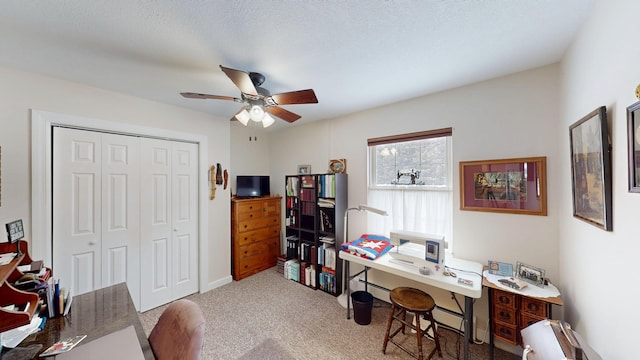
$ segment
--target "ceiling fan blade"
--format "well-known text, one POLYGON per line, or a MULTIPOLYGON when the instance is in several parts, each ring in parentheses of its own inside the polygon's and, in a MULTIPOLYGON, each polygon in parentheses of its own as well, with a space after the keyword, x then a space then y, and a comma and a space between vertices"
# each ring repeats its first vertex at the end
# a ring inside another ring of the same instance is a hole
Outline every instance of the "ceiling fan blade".
POLYGON ((277 106, 272 106, 268 107, 265 107, 265 111, 269 113, 290 123, 291 123, 301 118, 301 116, 296 114, 277 106))
POLYGON ((302 90, 295 91, 276 94, 266 97, 265 98, 265 102, 269 104, 271 98, 273 101, 273 105, 282 105, 299 104, 318 103, 317 97, 312 89, 308 89, 302 90))
POLYGON ((243 100, 238 98, 227 96, 223 96, 206 94, 187 92, 182 92, 181 95, 186 98, 208 99, 228 100, 238 102, 243 102, 243 100))
POLYGON ((254 95, 258 95, 258 92, 253 83, 250 77, 249 73, 242 71, 229 68, 219 65, 222 70, 243 93, 254 95))

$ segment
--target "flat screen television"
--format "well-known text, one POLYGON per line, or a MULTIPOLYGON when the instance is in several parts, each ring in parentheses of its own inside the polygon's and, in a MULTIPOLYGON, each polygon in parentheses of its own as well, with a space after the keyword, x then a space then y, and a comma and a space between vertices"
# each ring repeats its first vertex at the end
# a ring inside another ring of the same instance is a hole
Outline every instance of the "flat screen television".
POLYGON ((270 180, 269 176, 249 175, 241 175, 236 177, 236 197, 261 197, 270 195, 270 180))

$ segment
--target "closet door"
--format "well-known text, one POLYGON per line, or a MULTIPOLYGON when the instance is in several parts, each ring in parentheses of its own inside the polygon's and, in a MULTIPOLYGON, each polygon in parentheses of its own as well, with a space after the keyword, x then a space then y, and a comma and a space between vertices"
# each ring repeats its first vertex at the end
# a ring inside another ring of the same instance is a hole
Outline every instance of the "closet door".
POLYGON ((122 282, 127 282, 134 302, 139 305, 139 170, 139 139, 135 137, 64 128, 54 128, 53 181, 54 190, 53 233, 53 268, 63 287, 71 288, 76 295, 122 282))
POLYGON ((73 129, 54 128, 53 169, 53 262, 52 267, 55 271, 55 277, 59 278, 63 287, 70 287, 74 294, 80 294, 94 290, 101 285, 101 180, 101 163, 102 159, 101 134, 73 129))
POLYGON ((101 234, 102 240, 101 252, 102 256, 102 280, 101 287, 105 287, 126 281, 135 306, 139 309, 140 279, 140 195, 140 181, 139 177, 140 157, 139 151, 140 139, 136 137, 110 134, 102 134, 102 214, 101 218, 102 228, 101 234))
POLYGON ((141 182, 143 186, 141 193, 141 230, 143 235, 141 239, 141 312, 198 291, 197 270, 197 144, 192 144, 153 139, 141 139, 141 182))

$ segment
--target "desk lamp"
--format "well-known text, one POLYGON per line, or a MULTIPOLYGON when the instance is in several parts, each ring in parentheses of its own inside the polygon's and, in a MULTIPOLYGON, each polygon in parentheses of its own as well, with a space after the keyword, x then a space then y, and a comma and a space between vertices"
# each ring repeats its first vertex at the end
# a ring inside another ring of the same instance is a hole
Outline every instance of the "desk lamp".
MULTIPOLYGON (((388 216, 388 213, 384 210, 379 209, 366 205, 360 204, 358 207, 348 208, 345 210, 344 219, 344 232, 343 242, 348 242, 348 214, 350 210, 365 211, 371 212, 383 216, 388 216)), ((338 297, 338 301, 342 306, 346 308, 348 299, 346 293, 346 286, 349 286, 348 282, 349 274, 343 274, 343 289, 342 293, 338 297)), ((344 260, 343 263, 343 270, 344 268, 344 260)))

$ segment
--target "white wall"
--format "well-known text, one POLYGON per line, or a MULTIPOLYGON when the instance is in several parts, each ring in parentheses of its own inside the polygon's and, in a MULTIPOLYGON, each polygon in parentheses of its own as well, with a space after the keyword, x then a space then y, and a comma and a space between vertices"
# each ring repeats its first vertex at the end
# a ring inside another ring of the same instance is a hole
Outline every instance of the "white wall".
POLYGON ((559 210, 560 258, 561 287, 566 306, 565 317, 604 359, 624 359, 637 358, 636 334, 640 316, 637 309, 636 263, 640 249, 638 230, 638 210, 640 206, 640 194, 628 193, 626 107, 639 100, 634 95, 635 88, 640 82, 640 49, 638 45, 640 2, 629 0, 598 0, 587 22, 562 62, 562 111, 558 127, 561 161, 559 178, 560 194, 559 210), (606 106, 612 143, 613 185, 613 232, 607 232, 572 217, 571 182, 568 127, 599 106, 606 106))
MULTIPOLYGON (((229 119, 213 119, 206 114, 154 102, 35 74, 0 68, 0 125, 0 145, 2 149, 2 205, 0 209, 0 225, 15 219, 23 219, 26 227, 26 238, 31 240, 31 129, 31 110, 40 110, 101 120, 203 135, 207 137, 209 146, 208 158, 229 165, 229 119)), ((215 200, 208 202, 209 220, 208 229, 209 267, 206 282, 210 289, 230 281, 230 262, 229 193, 219 190, 215 200)), ((32 253, 34 258, 44 258, 45 254, 32 253)), ((5 238, 3 226, 0 234, 5 238)), ((48 241, 45 239, 32 239, 36 241, 48 241)))
MULTIPOLYGON (((229 182, 233 194, 235 194, 236 188, 236 176, 241 175, 270 175, 270 160, 268 156, 269 150, 269 137, 267 131, 262 128, 262 125, 250 121, 246 127, 237 121, 231 122, 231 144, 229 174, 229 182)), ((270 182, 272 194, 282 194, 282 183, 275 183, 272 179, 270 182)))
MULTIPOLYGON (((270 135, 271 175, 284 184, 284 174, 295 173, 297 164, 311 164, 313 173, 327 171, 329 159, 346 158, 349 177, 349 206, 366 203, 367 185, 367 169, 366 154, 367 138, 448 127, 453 127, 454 194, 454 254, 458 257, 484 263, 489 259, 513 263, 521 261, 544 268, 548 277, 554 282, 558 282, 558 230, 559 166, 561 159, 568 156, 558 150, 556 134, 559 108, 559 65, 551 65, 453 90, 390 105, 332 120, 287 128, 270 135), (546 156, 548 177, 548 216, 536 216, 467 211, 459 211, 459 180, 458 165, 459 161, 527 157, 546 156)), ((365 216, 352 216, 349 220, 349 234, 360 234, 366 232, 365 216)), ((475 310, 481 325, 486 323, 488 307, 485 297, 476 303, 475 310)), ((449 303, 448 294, 443 293, 435 300, 449 303)))

